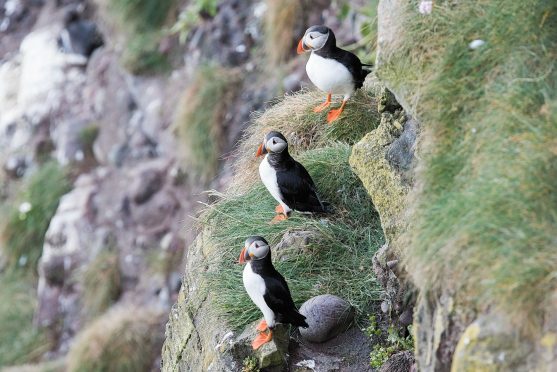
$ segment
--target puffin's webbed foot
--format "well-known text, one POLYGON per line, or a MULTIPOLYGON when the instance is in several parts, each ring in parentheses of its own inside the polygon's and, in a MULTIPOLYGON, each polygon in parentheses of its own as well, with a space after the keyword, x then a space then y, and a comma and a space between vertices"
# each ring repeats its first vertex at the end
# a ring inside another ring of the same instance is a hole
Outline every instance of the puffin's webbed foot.
POLYGON ((267 333, 263 332, 259 333, 257 337, 252 341, 252 347, 255 351, 263 345, 271 341, 272 339, 272 330, 270 329, 269 328, 267 333))
POLYGON ((285 214, 277 214, 271 221, 270 223, 273 224, 277 223, 281 221, 288 219, 288 216, 285 214))
POLYGON ((326 108, 330 106, 331 102, 331 94, 328 94, 325 102, 315 107, 313 110, 316 113, 323 111, 326 108))
POLYGON ((268 328, 267 324, 264 318, 258 325, 257 328, 256 328, 258 332, 263 332, 267 330, 268 328))
POLYGON ((338 119, 342 112, 343 112, 346 102, 344 99, 341 105, 338 109, 334 109, 328 112, 327 119, 328 123, 330 123, 338 119))

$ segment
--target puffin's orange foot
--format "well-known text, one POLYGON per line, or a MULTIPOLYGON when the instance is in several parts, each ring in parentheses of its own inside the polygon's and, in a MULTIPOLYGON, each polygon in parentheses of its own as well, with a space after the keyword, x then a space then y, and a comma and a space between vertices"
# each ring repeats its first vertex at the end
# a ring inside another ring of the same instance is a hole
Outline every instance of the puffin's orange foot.
POLYGON ((346 103, 347 102, 343 100, 342 104, 341 105, 338 109, 334 109, 328 112, 327 119, 328 123, 330 123, 338 119, 341 114, 342 113, 346 103))
POLYGON ((266 331, 268 328, 266 321, 263 319, 258 325, 256 329, 258 330, 256 331, 262 332, 266 331))
POLYGON ((263 333, 261 333, 253 340, 252 345, 253 349, 256 350, 266 343, 270 342, 272 339, 272 331, 269 329, 267 334, 263 333))
POLYGON ((275 212, 278 214, 286 214, 284 210, 284 209, 281 204, 280 204, 275 207, 275 212))
POLYGON ((274 224, 284 220, 288 219, 288 216, 284 214, 278 214, 271 220, 271 224, 274 224))
POLYGON ((325 102, 319 105, 312 110, 317 113, 322 111, 326 108, 331 104, 331 94, 328 94, 325 102))

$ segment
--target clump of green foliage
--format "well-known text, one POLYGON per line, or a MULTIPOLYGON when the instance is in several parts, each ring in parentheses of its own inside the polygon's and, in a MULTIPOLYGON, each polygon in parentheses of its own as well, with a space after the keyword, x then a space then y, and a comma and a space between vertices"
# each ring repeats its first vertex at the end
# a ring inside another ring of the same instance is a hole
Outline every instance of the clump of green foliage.
POLYGON ((365 331, 368 336, 373 339, 374 343, 370 356, 370 364, 372 368, 379 368, 388 360, 390 356, 396 353, 407 350, 413 350, 413 342, 411 326, 408 327, 408 335, 405 337, 401 336, 398 330, 391 326, 384 332, 379 325, 375 316, 376 315, 370 315, 369 324, 366 328, 365 331))
POLYGON ((159 50, 159 43, 163 35, 164 37, 163 29, 168 19, 170 11, 176 4, 176 0, 115 0, 110 3, 110 10, 114 10, 121 24, 125 25, 126 31, 128 35, 127 45, 123 57, 124 65, 133 73, 139 74, 164 71, 168 68, 169 64, 167 56, 159 50))
POLYGON ((254 356, 247 356, 243 361, 242 371, 240 372, 258 372, 260 371, 259 364, 257 360, 254 356))
POLYGON ((144 308, 126 307, 121 307, 109 311, 100 317, 84 329, 76 338, 68 355, 68 371, 73 372, 122 371, 151 371, 153 363, 160 350, 162 339, 158 339, 155 335, 160 334, 161 322, 161 314, 144 308))
POLYGON ((237 85, 238 79, 235 73, 213 66, 202 66, 198 70, 193 82, 182 97, 174 122, 174 126, 180 145, 181 155, 184 167, 192 177, 206 181, 214 176, 218 168, 219 158, 223 151, 224 139, 224 125, 225 115, 233 96, 238 90, 237 85))
POLYGON ((407 102, 415 102, 428 139, 423 145, 419 178, 421 186, 414 198, 412 222, 407 237, 406 263, 413 280, 424 295, 448 291, 457 295, 460 301, 473 302, 480 308, 493 306, 510 315, 523 330, 534 329, 541 324, 544 307, 557 288, 555 244, 557 192, 557 152, 555 148, 557 113, 557 3, 549 1, 482 0, 473 2, 437 2, 431 15, 421 16, 411 7, 401 33, 401 45, 378 71, 378 75, 408 94, 407 102), (486 43, 476 49, 469 48, 469 42, 480 38, 486 43))
POLYGON ((176 22, 170 30, 171 33, 179 35, 179 39, 181 43, 185 42, 190 32, 200 23, 202 18, 201 15, 212 17, 216 16, 217 10, 218 0, 197 0, 192 2, 182 11, 181 11, 176 22))
POLYGON ((44 333, 33 326, 33 317, 36 304, 35 289, 30 275, 14 270, 0 274, 0 322, 1 326, 0 339, 0 366, 5 366, 26 363, 35 361, 45 352, 49 349, 50 345, 44 333))
POLYGON ((61 197, 70 190, 70 183, 66 171, 54 162, 48 162, 23 182, 15 204, 6 206, 1 210, 2 218, 0 233, 3 253, 7 259, 9 266, 13 267, 17 265, 35 268, 42 251, 44 236, 47 230, 49 223, 55 212, 61 197))
POLYGON ((120 273, 118 252, 112 249, 106 249, 98 254, 86 268, 81 277, 81 284, 83 288, 83 305, 85 314, 89 319, 93 319, 107 310, 118 298, 121 292, 121 277, 120 273))

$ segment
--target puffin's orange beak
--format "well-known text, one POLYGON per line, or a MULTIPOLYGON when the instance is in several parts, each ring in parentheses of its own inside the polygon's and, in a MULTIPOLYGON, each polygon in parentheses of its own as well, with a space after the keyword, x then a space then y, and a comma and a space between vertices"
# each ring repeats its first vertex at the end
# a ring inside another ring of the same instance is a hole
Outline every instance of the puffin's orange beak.
POLYGON ((304 48, 303 41, 303 37, 299 42, 297 48, 297 54, 303 54, 306 50, 304 48))
POLYGON ((238 262, 241 264, 245 264, 246 263, 245 256, 246 248, 244 247, 241 252, 239 258, 238 262))
POLYGON ((256 153, 256 157, 258 157, 264 154, 264 148, 263 144, 260 144, 256 153))

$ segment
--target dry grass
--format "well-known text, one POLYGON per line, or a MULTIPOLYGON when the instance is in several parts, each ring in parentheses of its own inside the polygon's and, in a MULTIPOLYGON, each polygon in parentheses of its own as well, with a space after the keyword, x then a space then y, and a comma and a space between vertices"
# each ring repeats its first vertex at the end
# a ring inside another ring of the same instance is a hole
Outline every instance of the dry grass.
POLYGON ((140 307, 127 306, 112 309, 85 328, 76 338, 71 347, 68 357, 68 372, 94 372, 105 371, 124 372, 131 371, 138 372, 151 370, 155 359, 159 355, 162 344, 162 337, 156 337, 161 334, 163 315, 158 312, 140 307))
POLYGON ((265 16, 264 25, 266 54, 271 63, 275 65, 279 65, 283 63, 290 57, 295 56, 296 41, 303 35, 295 35, 296 25, 300 23, 303 19, 303 1, 295 0, 266 0, 267 10, 265 16))
MULTIPOLYGON (((326 99, 322 93, 314 91, 304 91, 283 97, 261 115, 255 118, 248 128, 240 145, 236 152, 236 172, 242 172, 243 177, 232 182, 232 190, 243 190, 257 182, 259 178, 257 170, 259 162, 254 159, 257 148, 267 133, 272 130, 280 131, 288 140, 290 153, 295 155, 306 150, 333 144, 338 141, 352 144, 356 142, 368 132, 376 128, 379 120, 379 115, 376 110, 375 98, 372 93, 361 90, 349 101, 341 118, 329 125, 326 121, 326 111, 321 113, 314 113, 312 109, 326 99)), ((340 97, 333 97, 333 108, 340 104, 340 97)))

